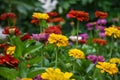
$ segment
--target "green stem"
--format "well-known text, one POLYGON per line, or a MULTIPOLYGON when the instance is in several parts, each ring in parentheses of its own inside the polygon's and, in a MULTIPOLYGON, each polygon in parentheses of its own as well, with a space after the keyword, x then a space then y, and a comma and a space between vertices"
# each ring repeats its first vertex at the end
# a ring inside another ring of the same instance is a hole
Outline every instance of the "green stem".
POLYGON ((76 28, 77 35, 76 46, 77 48, 78 46, 78 39, 79 27, 79 21, 77 21, 77 30, 76 28))
POLYGON ((57 51, 58 53, 57 49, 58 50, 56 46, 55 51, 55 57, 56 55, 55 60, 55 67, 57 68, 58 59, 58 55, 57 51))
POLYGON ((74 59, 73 62, 73 73, 75 73, 75 67, 76 59, 74 59))
POLYGON ((112 52, 114 45, 114 40, 113 39, 114 37, 112 35, 111 39, 111 43, 110 47, 111 45, 110 50, 110 59, 112 56, 112 52))
MULTIPOLYGON (((39 22, 39 27, 40 27, 40 33, 42 33, 43 30, 42 30, 43 29, 42 26, 41 27, 39 22)), ((39 21, 40 22, 40 21, 39 21)))
POLYGON ((43 53, 45 52, 41 52, 41 67, 45 66, 44 65, 44 54, 43 53))

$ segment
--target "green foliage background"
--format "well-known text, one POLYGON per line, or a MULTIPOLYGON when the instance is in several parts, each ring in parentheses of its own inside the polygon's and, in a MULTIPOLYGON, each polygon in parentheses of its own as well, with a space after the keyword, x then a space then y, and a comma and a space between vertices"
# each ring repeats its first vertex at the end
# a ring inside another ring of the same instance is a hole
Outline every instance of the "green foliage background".
MULTIPOLYGON (((71 20, 66 19, 66 14, 67 14, 69 10, 74 9, 78 10, 82 10, 90 13, 90 21, 94 21, 96 20, 94 16, 94 12, 97 10, 108 12, 109 16, 108 20, 109 24, 107 25, 112 24, 112 18, 116 17, 120 19, 120 6, 119 2, 120 2, 119 0, 58 0, 57 8, 53 11, 57 11, 65 20, 66 21, 64 25, 63 26, 63 33, 66 34, 71 30, 71 28, 69 22, 71 22, 71 20)), ((0 0, 0 14, 7 12, 11 12, 9 11, 16 13, 17 17, 17 22, 16 26, 21 28, 22 32, 34 33, 39 32, 39 28, 34 25, 30 23, 31 18, 32 19, 31 15, 32 15, 34 11, 42 12, 44 9, 41 7, 42 3, 41 3, 37 0, 0 0)), ((4 27, 6 26, 4 22, 0 21, 0 24, 4 27)), ((80 25, 85 27, 85 23, 82 24, 80 25)))

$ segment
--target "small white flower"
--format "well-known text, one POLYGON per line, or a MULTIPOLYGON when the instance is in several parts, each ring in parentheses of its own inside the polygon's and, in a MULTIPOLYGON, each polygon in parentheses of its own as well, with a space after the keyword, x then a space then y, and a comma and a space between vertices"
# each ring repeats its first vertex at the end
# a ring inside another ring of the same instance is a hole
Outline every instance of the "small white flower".
MULTIPOLYGON (((69 39, 74 42, 77 40, 77 36, 70 36, 69 39)), ((78 36, 78 40, 81 40, 83 38, 80 36, 78 36)))
POLYGON ((50 12, 54 10, 55 9, 58 2, 57 0, 39 0, 42 4, 43 2, 42 8, 46 9, 45 10, 44 12, 50 12))

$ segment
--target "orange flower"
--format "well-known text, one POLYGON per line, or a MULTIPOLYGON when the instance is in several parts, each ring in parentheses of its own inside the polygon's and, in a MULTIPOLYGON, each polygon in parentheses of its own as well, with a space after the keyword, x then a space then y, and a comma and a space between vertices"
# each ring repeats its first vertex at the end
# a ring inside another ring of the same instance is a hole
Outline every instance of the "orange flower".
POLYGON ((96 11, 95 13, 95 17, 98 18, 98 17, 103 18, 107 18, 108 16, 109 15, 105 12, 100 11, 96 11))
POLYGON ((94 37, 93 42, 101 45, 106 45, 106 40, 97 38, 95 38, 94 37))
POLYGON ((58 14, 57 12, 48 12, 50 13, 46 13, 51 17, 55 17, 59 15, 58 14))
POLYGON ((71 10, 67 15, 68 18, 75 18, 79 21, 88 21, 89 19, 89 14, 87 12, 75 10, 71 10))
POLYGON ((51 19, 50 22, 63 22, 65 20, 61 17, 58 17, 51 19))

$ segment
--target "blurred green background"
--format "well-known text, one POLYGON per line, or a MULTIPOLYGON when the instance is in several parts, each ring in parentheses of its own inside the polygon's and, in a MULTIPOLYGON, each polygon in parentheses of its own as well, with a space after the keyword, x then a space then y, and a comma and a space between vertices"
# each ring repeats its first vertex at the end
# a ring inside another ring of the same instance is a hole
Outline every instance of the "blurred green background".
MULTIPOLYGON (((37 27, 33 24, 30 23, 30 20, 31 22, 33 12, 37 11, 40 12, 45 12, 43 7, 41 6, 45 4, 42 3, 42 1, 46 1, 47 4, 47 1, 50 1, 52 3, 53 1, 57 1, 57 4, 55 5, 55 9, 52 10, 55 11, 59 13, 61 17, 62 16, 65 20, 65 23, 63 25, 63 29, 62 27, 63 33, 64 34, 66 34, 71 31, 71 29, 70 22, 72 21, 66 18, 66 14, 72 9, 81 10, 88 12, 89 12, 90 16, 90 21, 94 21, 96 20, 94 14, 94 12, 98 10, 108 12, 109 17, 107 18, 108 22, 108 25, 111 25, 112 23, 112 18, 119 18, 120 20, 120 0, 45 0, 41 0, 41 2, 38 0, 0 0, 0 14, 8 12, 12 12, 16 13, 17 17, 17 21, 16 26, 20 28, 23 31, 21 32, 26 32, 32 34, 30 33, 35 33, 39 32, 39 27, 37 27)), ((1 21, 0 20, 0 24, 2 27, 6 27, 5 22, 1 21)), ((84 22, 80 25, 84 27, 86 26, 84 25, 88 22, 84 22)), ((117 25, 120 25, 120 21, 117 25)), ((49 6, 48 10, 50 8, 49 6)), ((85 27, 84 29, 86 29, 85 27)))

